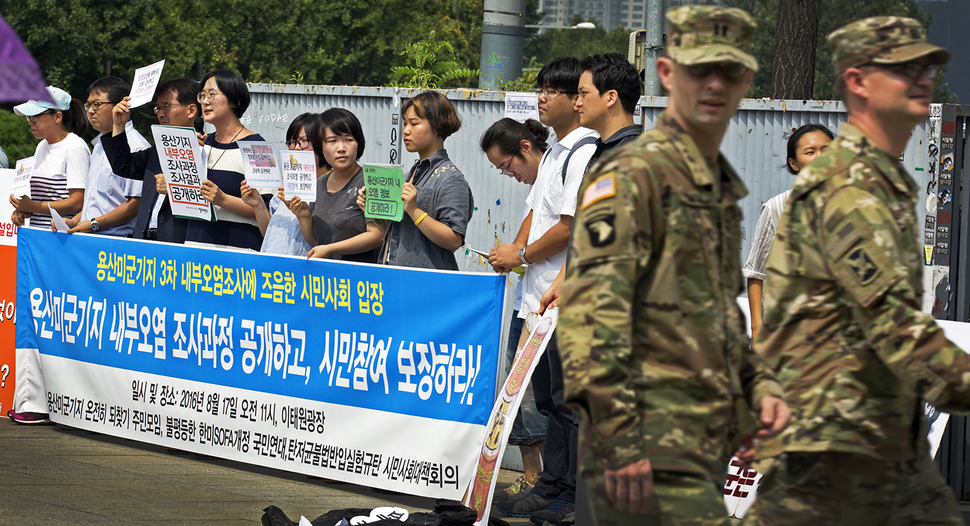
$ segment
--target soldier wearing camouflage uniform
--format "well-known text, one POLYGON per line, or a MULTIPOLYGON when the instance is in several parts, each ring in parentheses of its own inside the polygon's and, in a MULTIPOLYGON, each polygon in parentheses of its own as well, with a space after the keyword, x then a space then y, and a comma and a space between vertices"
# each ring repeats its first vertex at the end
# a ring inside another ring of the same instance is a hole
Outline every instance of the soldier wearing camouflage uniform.
POLYGON ((828 36, 849 118, 834 142, 799 174, 768 261, 767 285, 773 292, 766 305, 767 315, 754 347, 776 371, 794 411, 791 425, 778 439, 784 451, 765 476, 746 524, 962 524, 954 497, 928 455, 923 399, 944 411, 970 411, 970 357, 949 341, 930 316, 921 311, 923 265, 915 207, 920 190, 899 161, 914 126, 928 117, 935 75, 950 53, 927 42, 922 27, 913 19, 879 16, 851 23, 828 36))
POLYGON ((729 521, 721 493, 729 459, 737 444, 741 416, 746 416, 748 432, 755 430, 751 406, 759 409, 763 435, 777 433, 787 423, 788 412, 772 374, 749 348, 743 318, 735 299, 742 290, 739 256, 741 211, 736 203, 747 191, 718 148, 731 119, 758 66, 749 50, 755 25, 745 11, 709 6, 688 6, 668 11, 668 54, 656 62, 661 81, 670 92, 670 103, 652 130, 609 154, 586 176, 579 195, 566 278, 561 291, 560 339, 566 379, 566 400, 581 414, 580 469, 589 489, 590 503, 597 524, 697 524, 726 525, 729 521))

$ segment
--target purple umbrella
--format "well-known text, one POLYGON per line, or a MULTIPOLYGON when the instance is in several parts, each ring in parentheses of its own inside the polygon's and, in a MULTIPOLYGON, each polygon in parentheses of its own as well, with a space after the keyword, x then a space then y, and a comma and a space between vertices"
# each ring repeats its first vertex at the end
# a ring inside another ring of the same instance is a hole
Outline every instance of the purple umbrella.
POLYGON ((0 102, 22 102, 28 100, 40 100, 52 102, 50 95, 45 88, 47 84, 35 61, 18 36, 2 17, 0 17, 0 102))

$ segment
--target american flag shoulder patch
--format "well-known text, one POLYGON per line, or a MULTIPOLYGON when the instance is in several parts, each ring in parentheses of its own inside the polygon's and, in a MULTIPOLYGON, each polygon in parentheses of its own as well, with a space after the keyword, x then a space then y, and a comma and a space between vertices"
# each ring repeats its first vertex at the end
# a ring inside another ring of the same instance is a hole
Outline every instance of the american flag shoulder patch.
POLYGON ((586 189, 583 194, 580 208, 585 209, 592 204, 599 201, 616 195, 616 191, 614 174, 611 172, 596 178, 586 189))

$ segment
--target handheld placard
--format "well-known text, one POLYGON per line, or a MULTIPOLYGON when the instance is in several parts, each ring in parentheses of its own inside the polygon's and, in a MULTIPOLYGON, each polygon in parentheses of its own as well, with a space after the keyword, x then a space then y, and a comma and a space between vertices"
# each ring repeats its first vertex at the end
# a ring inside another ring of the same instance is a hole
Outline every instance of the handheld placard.
POLYGON ((207 170, 194 128, 152 125, 152 133, 155 141, 158 158, 164 174, 173 215, 177 217, 209 221, 215 219, 209 202, 204 198, 201 188, 203 182, 207 180, 207 170))
POLYGON ((366 192, 365 218, 383 219, 400 222, 403 217, 404 207, 401 198, 404 179, 403 167, 399 165, 363 165, 366 192))

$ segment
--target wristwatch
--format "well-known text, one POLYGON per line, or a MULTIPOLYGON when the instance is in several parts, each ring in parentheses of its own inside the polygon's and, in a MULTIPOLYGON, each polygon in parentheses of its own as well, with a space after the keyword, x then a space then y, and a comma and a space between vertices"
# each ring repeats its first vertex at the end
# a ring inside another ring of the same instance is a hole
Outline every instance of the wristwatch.
POLYGON ((98 232, 100 229, 100 225, 97 220, 98 219, 92 218, 90 221, 91 231, 94 232, 98 232))
POLYGON ((520 259, 523 264, 529 264, 525 257, 526 247, 522 247, 518 252, 519 259, 520 259))

